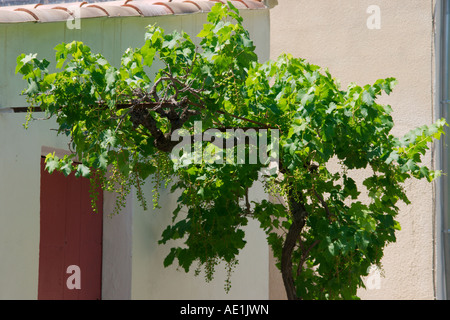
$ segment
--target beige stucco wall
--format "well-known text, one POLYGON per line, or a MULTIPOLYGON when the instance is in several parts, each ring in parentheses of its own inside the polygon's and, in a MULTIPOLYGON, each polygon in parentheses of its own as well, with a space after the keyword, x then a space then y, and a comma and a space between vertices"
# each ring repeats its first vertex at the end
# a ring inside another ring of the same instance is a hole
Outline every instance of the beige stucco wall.
MULTIPOLYGON (((432 0, 353 0, 331 1, 299 0, 278 0, 278 6, 271 10, 271 60, 284 52, 306 59, 310 62, 328 68, 333 76, 341 80, 343 87, 352 81, 362 85, 374 82, 378 79, 392 76, 398 79, 398 84, 391 96, 383 96, 380 102, 393 106, 395 126, 394 135, 400 135, 417 126, 430 123, 433 118, 434 75, 433 70, 433 15, 434 5, 432 0), (367 19, 372 15, 365 11, 371 5, 379 5, 381 16, 381 29, 371 29, 367 28, 367 19)), ((399 219, 402 229, 397 235, 397 242, 386 247, 383 263, 383 275, 378 289, 360 290, 359 294, 362 299, 433 299, 435 294, 433 269, 434 265, 434 231, 433 190, 432 185, 422 182, 408 182, 406 188, 412 204, 408 207, 402 206, 399 219)), ((271 298, 284 298, 284 293, 277 271, 271 268, 271 298)), ((431 165, 431 157, 427 156, 426 163, 431 165)))
MULTIPOLYGON (((160 199, 164 209, 157 211, 142 211, 133 196, 123 214, 111 218, 105 217, 103 247, 103 298, 108 299, 202 299, 222 298, 227 299, 268 299, 268 250, 263 233, 256 223, 250 223, 246 230, 248 243, 237 270, 232 279, 233 285, 231 292, 226 296, 224 289, 224 274, 219 272, 214 282, 206 284, 202 277, 195 277, 173 268, 163 268, 163 262, 168 249, 156 244, 166 224, 170 222, 170 212, 174 207, 176 199, 173 195, 165 195, 160 199)), ((53 121, 32 122, 27 132, 22 126, 26 115, 0 112, 0 299, 37 299, 39 253, 39 192, 41 147, 46 146, 61 149, 67 149, 67 140, 49 129, 58 127, 53 121)), ((142 46, 146 26, 156 23, 169 32, 175 29, 186 31, 194 37, 206 22, 206 13, 179 16, 82 19, 81 29, 68 29, 65 22, 43 23, 0 24, 0 108, 26 106, 25 99, 19 95, 25 85, 20 76, 15 74, 16 57, 22 53, 38 53, 38 57, 53 60, 55 46, 64 41, 81 40, 91 47, 92 51, 101 53, 114 64, 118 64, 125 48, 142 46)), ((251 32, 261 60, 269 59, 269 10, 242 11, 247 29, 251 32)), ((114 196, 106 194, 104 207, 106 216, 111 212, 114 196)), ((146 192, 151 205, 151 185, 146 185, 146 192)))

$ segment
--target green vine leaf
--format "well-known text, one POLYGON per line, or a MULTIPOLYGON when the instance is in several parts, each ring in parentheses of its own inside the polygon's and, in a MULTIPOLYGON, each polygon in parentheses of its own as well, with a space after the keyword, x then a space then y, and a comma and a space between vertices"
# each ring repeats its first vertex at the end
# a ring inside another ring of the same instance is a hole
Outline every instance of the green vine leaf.
MULTIPOLYGON (((82 42, 61 43, 55 47, 56 73, 48 73, 48 60, 39 60, 36 54, 23 54, 17 57, 16 73, 22 74, 29 106, 38 106, 58 123, 58 134, 69 136, 72 154, 61 159, 52 153, 46 156, 45 167, 48 172, 59 171, 68 176, 73 171, 77 177, 88 177, 92 185, 92 205, 96 203, 98 187, 117 194, 117 202, 112 214, 118 214, 127 204, 127 195, 134 189, 144 210, 148 206, 141 186, 150 181, 153 185, 153 209, 159 208, 159 190, 166 189, 177 194, 176 208, 171 215, 171 224, 164 229, 159 244, 170 246, 175 239, 183 245, 172 247, 162 263, 166 267, 176 264, 188 272, 196 262, 195 275, 203 271, 206 281, 212 281, 217 265, 224 263, 228 275, 224 287, 228 293, 231 289, 231 274, 237 264, 239 254, 246 244, 245 229, 250 220, 256 220, 264 232, 281 271, 289 299, 354 299, 371 265, 380 265, 384 248, 395 240, 400 226, 396 219, 399 212, 399 202, 410 203, 403 184, 410 178, 432 181, 442 174, 421 162, 434 141, 443 135, 447 124, 444 119, 414 129, 402 137, 396 137, 391 133, 394 126, 392 107, 378 103, 379 96, 391 93, 396 83, 394 78, 381 79, 362 87, 354 83, 345 88, 328 71, 288 54, 264 63, 259 62, 250 33, 245 29, 238 9, 230 3, 213 5, 203 28, 194 40, 184 32, 167 33, 156 25, 148 26, 141 48, 129 48, 124 52, 119 66, 113 66, 100 54, 95 54, 82 42), (273 201, 252 199, 249 189, 260 182, 273 201), (251 143, 251 135, 238 139, 238 132, 252 132, 258 143, 251 143), (161 66, 154 77, 149 75, 151 66, 161 66), (213 139, 204 139, 210 129, 217 132, 213 139), (337 162, 339 169, 336 173, 330 169, 330 162, 337 162), (226 146, 226 141, 245 141, 240 145, 226 146), (362 183, 354 175, 358 172, 365 172, 362 183)), ((27 119, 33 119, 31 107, 27 119)))

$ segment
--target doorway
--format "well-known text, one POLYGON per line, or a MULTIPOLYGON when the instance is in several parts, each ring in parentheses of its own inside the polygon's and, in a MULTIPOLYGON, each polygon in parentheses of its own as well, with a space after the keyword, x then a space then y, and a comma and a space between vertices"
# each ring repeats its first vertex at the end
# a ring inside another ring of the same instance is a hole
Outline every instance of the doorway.
POLYGON ((55 171, 50 175, 45 169, 45 159, 41 157, 40 208, 40 229, 38 299, 47 300, 101 300, 102 244, 103 212, 103 193, 100 189, 97 204, 98 212, 94 212, 91 206, 90 187, 90 181, 86 178, 77 178, 73 173, 67 177, 55 171))

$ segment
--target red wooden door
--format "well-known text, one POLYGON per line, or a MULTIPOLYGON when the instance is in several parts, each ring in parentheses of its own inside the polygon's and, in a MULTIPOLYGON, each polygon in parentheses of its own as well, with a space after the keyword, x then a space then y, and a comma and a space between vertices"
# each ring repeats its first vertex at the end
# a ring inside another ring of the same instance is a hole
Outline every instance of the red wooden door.
POLYGON ((88 178, 77 178, 72 174, 67 177, 57 171, 51 174, 44 170, 45 166, 43 157, 41 161, 40 214, 40 237, 38 299, 79 300, 101 299, 102 227, 102 192, 99 192, 98 203, 98 212, 94 213, 91 207, 91 199, 89 195, 90 183, 88 178))

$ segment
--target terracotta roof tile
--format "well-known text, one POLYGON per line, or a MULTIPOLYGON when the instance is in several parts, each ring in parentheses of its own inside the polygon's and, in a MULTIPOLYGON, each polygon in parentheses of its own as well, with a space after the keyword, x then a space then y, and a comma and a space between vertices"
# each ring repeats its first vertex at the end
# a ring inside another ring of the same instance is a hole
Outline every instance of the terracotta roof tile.
POLYGON ((39 6, 34 9, 27 9, 19 8, 14 11, 22 11, 26 12, 36 18, 36 21, 45 22, 50 22, 57 21, 66 20, 70 18, 70 13, 67 12, 62 10, 46 9, 40 9, 39 6))
MULTIPOLYGON (((233 3, 236 2, 240 2, 244 4, 245 4, 246 7, 250 9, 261 9, 265 8, 265 6, 262 2, 258 1, 246 0, 238 0, 236 1, 232 1, 233 3)), ((236 4, 235 6, 237 7, 236 4)))
POLYGON ((184 2, 193 4, 198 7, 201 11, 204 11, 209 12, 212 7, 215 3, 211 1, 201 1, 189 0, 185 0, 187 1, 182 1, 184 2))
POLYGON ((39 4, 35 5, 35 8, 44 9, 59 9, 66 8, 80 7, 88 3, 85 1, 81 1, 83 2, 71 2, 65 3, 47 4, 39 4))
POLYGON ((116 17, 123 16, 121 17, 128 16, 135 16, 139 14, 137 10, 133 8, 124 6, 123 5, 117 6, 119 5, 106 5, 98 6, 100 5, 93 3, 95 4, 89 4, 85 6, 88 8, 92 7, 97 8, 103 11, 110 17, 116 17))
POLYGON ((75 18, 90 18, 103 17, 107 17, 108 15, 107 11, 102 8, 98 7, 87 7, 83 5, 77 10, 72 10, 73 16, 75 18))
POLYGON ((158 5, 166 7, 168 9, 170 13, 175 14, 187 14, 199 12, 201 10, 195 4, 182 2, 165 2, 159 1, 154 3, 154 5, 158 5))
POLYGON ((1 23, 7 23, 28 22, 33 22, 37 20, 25 12, 23 12, 9 11, 5 10, 0 10, 0 19, 1 23))
MULTIPOLYGON (((128 3, 121 5, 126 7, 133 8, 139 14, 137 15, 146 16, 158 16, 170 14, 169 10, 161 6, 155 5, 152 3, 145 1, 128 1, 126 2, 128 3)), ((101 5, 100 2, 99 5, 101 5)))
MULTIPOLYGON (((208 12, 216 2, 226 3, 226 0, 129 0, 107 1, 98 2, 92 1, 67 2, 51 4, 30 4, 7 6, 0 0, 0 23, 39 22, 65 21, 72 17, 79 18, 111 17, 126 16, 155 16, 168 15, 191 14, 199 12, 208 12)), ((262 0, 232 0, 233 5, 239 9, 262 9, 266 8, 262 0)))

